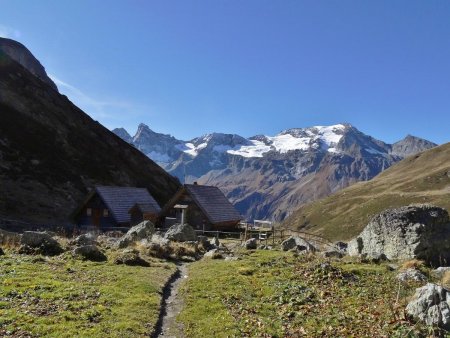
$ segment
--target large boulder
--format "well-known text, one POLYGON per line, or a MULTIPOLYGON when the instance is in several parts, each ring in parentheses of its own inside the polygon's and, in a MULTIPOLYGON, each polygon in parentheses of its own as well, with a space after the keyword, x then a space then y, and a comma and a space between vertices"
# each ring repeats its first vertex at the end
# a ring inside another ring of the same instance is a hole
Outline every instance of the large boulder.
POLYGON ((22 234, 21 240, 21 246, 19 249, 19 253, 32 254, 40 254, 47 255, 51 256, 60 254, 64 251, 61 246, 50 234, 46 232, 27 231, 22 234))
POLYGON ((76 247, 72 252, 74 256, 76 256, 80 257, 85 260, 95 261, 99 262, 106 261, 107 259, 106 255, 95 245, 88 245, 84 246, 76 247))
POLYGON ((291 236, 291 237, 282 242, 281 245, 283 251, 287 251, 289 250, 296 249, 300 251, 316 251, 317 249, 310 243, 304 239, 300 237, 295 236, 291 236))
POLYGON ((119 248, 124 248, 137 241, 144 239, 150 239, 155 231, 155 228, 153 223, 149 221, 144 221, 133 227, 121 238, 118 240, 117 244, 119 248))
POLYGON ((434 205, 414 205, 393 209, 386 210, 373 218, 358 237, 348 243, 348 254, 352 256, 357 256, 364 254, 371 258, 374 255, 384 254, 389 259, 398 259, 403 260, 416 258, 425 261, 430 264, 437 265, 450 261, 450 222, 448 212, 444 209, 435 206, 434 205))
POLYGON ((429 283, 424 286, 417 289, 413 298, 408 304, 406 308, 406 313, 414 319, 422 321, 429 325, 435 325, 446 330, 450 330, 450 306, 449 308, 450 297, 447 291, 440 286, 430 283, 429 283))
POLYGON ((165 239, 173 241, 182 242, 191 241, 195 241, 197 240, 197 236, 194 229, 188 224, 175 224, 169 228, 166 233, 164 237, 165 239))

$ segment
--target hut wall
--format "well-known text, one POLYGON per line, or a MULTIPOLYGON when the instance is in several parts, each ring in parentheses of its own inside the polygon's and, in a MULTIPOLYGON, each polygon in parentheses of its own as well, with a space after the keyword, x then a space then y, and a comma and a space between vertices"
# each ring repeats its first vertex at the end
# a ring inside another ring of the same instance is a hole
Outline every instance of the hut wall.
POLYGON ((98 195, 96 195, 87 202, 83 207, 78 214, 76 218, 77 225, 82 226, 96 226, 100 228, 106 228, 119 226, 116 222, 107 207, 98 195), (90 209, 90 215, 88 215, 88 209, 90 209), (107 216, 105 216, 105 209, 107 212, 107 216))

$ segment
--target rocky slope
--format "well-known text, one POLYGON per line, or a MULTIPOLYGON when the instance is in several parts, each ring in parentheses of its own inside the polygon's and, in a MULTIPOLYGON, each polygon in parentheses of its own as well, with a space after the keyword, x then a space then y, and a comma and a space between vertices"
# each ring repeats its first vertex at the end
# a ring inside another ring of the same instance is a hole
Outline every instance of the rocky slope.
POLYGON ((326 198, 302 206, 283 222, 283 226, 319 233, 330 239, 337 240, 347 240, 357 235, 373 216, 389 208, 399 207, 413 203, 429 203, 450 210, 450 142, 407 158, 383 172, 370 181, 357 183, 326 198))
POLYGON ((178 140, 169 135, 155 133, 147 126, 141 123, 134 138, 120 129, 112 131, 127 140, 153 159, 169 172, 184 181, 216 185, 221 188, 241 213, 248 219, 264 218, 277 221, 282 220, 303 204, 326 196, 359 181, 368 180, 408 155, 435 146, 435 144, 416 137, 410 136, 392 145, 382 142, 364 134, 349 124, 288 129, 274 136, 258 135, 247 139, 238 135, 215 133, 204 135, 189 141, 178 140))
POLYGON ((165 203, 179 187, 179 182, 134 147, 125 142, 95 121, 74 105, 64 96, 57 92, 56 87, 46 75, 41 65, 24 46, 7 39, 0 39, 0 219, 6 218, 41 223, 49 223, 65 222, 77 204, 82 201, 89 188, 96 184, 146 187, 160 204, 165 203))

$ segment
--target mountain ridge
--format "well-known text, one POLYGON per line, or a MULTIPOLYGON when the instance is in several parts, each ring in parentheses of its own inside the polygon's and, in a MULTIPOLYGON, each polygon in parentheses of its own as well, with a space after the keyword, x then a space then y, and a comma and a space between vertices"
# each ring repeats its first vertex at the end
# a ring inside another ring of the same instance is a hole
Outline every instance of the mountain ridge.
POLYGON ((273 136, 259 135, 247 138, 235 134, 209 133, 188 141, 179 140, 170 135, 155 133, 146 124, 141 124, 131 143, 152 158, 166 170, 183 181, 197 181, 202 184, 215 185, 222 189, 239 211, 248 219, 263 218, 277 221, 282 220, 302 204, 328 195, 358 181, 370 179, 393 164, 401 160, 405 154, 412 153, 435 146, 432 142, 415 137, 409 136, 391 145, 366 135, 350 124, 343 124, 286 129, 273 136), (138 135, 152 135, 152 138, 143 139, 138 135))

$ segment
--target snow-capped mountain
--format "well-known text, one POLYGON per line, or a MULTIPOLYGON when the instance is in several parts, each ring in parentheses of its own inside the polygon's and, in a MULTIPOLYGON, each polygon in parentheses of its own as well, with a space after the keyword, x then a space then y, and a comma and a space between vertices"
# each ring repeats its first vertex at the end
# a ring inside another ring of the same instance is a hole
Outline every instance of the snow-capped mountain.
POLYGON ((350 124, 287 129, 274 136, 258 135, 247 139, 238 135, 217 133, 207 134, 189 141, 178 140, 169 135, 156 133, 142 123, 133 138, 121 128, 112 131, 134 145, 170 173, 176 176, 183 182, 197 181, 201 183, 219 186, 245 217, 249 219, 262 218, 274 220, 282 220, 302 204, 325 196, 358 181, 370 179, 382 171, 406 156, 436 146, 431 142, 410 136, 392 145, 382 142, 362 133, 350 124))

